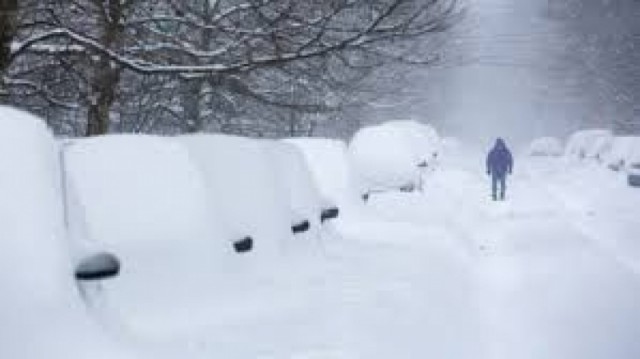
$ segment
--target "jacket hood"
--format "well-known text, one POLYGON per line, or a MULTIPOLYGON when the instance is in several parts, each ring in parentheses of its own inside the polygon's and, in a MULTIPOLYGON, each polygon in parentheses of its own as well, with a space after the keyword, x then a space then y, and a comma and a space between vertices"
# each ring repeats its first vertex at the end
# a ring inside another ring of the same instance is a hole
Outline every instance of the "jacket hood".
POLYGON ((502 149, 506 148, 506 146, 505 141, 501 138, 497 138, 494 147, 497 149, 502 149))

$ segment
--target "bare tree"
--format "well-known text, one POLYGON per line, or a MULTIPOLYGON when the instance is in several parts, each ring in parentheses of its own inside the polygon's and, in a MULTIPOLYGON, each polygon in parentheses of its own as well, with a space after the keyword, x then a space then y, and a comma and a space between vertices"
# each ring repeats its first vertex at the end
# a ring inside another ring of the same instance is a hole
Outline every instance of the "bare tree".
POLYGON ((75 115, 86 113, 84 135, 94 135, 116 130, 165 131, 200 131, 213 128, 224 131, 245 131, 253 122, 259 135, 298 132, 294 128, 308 128, 323 113, 330 117, 353 98, 362 80, 390 62, 425 63, 425 58, 416 56, 406 44, 426 39, 427 35, 445 30, 455 5, 454 0, 338 0, 327 1, 265 0, 192 0, 188 1, 156 0, 51 0, 40 2, 34 0, 33 10, 22 20, 30 24, 12 35, 9 58, 13 60, 9 76, 14 87, 23 89, 22 95, 36 96, 50 106, 62 107, 75 115), (308 126, 297 126, 308 120, 308 126))

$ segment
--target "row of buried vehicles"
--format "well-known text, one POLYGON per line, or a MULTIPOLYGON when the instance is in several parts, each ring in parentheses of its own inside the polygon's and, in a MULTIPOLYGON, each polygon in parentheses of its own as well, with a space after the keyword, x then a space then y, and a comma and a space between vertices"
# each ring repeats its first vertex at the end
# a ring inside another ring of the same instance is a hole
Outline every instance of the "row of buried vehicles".
POLYGON ((614 171, 626 173, 629 186, 640 187, 640 136, 616 136, 610 130, 602 129, 588 129, 574 132, 568 139, 565 145, 558 139, 551 137, 546 137, 534 140, 527 151, 530 156, 559 156, 564 155, 565 158, 581 161, 592 161, 601 164, 614 171))
MULTIPOLYGON (((347 185, 343 183, 345 147, 338 141, 304 139, 281 141, 260 140, 218 135, 197 135, 178 137, 119 135, 73 140, 57 141, 43 122, 33 116, 13 109, 0 107, 0 302, 0 358, 38 359, 43 358, 141 358, 138 354, 108 334, 100 317, 107 315, 102 302, 108 297, 109 308, 116 307, 120 318, 142 318, 178 310, 172 300, 183 295, 185 303, 196 297, 205 302, 211 291, 207 284, 227 273, 245 270, 247 265, 258 269, 264 261, 280 262, 290 252, 319 249, 323 240, 337 235, 331 223, 348 207, 347 185), (328 155, 331 168, 309 168, 309 160, 328 155)), ((184 309, 197 316, 197 307, 187 304, 184 309)))

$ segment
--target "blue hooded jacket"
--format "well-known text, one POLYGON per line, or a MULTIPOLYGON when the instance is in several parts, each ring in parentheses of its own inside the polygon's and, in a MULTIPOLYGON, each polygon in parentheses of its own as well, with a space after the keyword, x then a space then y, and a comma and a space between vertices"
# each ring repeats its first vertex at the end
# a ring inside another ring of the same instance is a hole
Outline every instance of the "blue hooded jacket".
POLYGON ((492 175, 500 177, 512 172, 513 164, 513 160, 512 155, 502 138, 498 138, 494 146, 489 153, 487 157, 487 172, 492 175))

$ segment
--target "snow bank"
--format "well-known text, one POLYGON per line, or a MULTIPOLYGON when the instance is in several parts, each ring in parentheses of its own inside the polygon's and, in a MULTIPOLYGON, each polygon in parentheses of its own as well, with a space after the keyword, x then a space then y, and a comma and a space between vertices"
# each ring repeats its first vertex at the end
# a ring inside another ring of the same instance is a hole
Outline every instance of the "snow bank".
POLYGON ((571 158, 586 159, 593 159, 602 160, 611 148, 613 136, 610 130, 598 129, 591 129, 576 132, 569 137, 565 150, 565 156, 571 158))
POLYGON ((348 154, 346 145, 342 141, 329 139, 313 138, 293 138, 283 140, 283 141, 294 145, 301 150, 306 160, 307 165, 319 190, 323 200, 337 205, 343 213, 357 211, 361 202, 359 196, 360 190, 353 173, 351 159, 348 154))
POLYGON ((116 135, 97 138, 77 140, 65 147, 65 164, 67 172, 67 194, 75 200, 70 202, 71 226, 82 227, 87 240, 102 244, 122 260, 122 269, 119 278, 105 284, 108 307, 119 313, 125 329, 136 335, 141 334, 146 323, 160 321, 170 313, 182 310, 197 310, 192 301, 206 299, 215 276, 220 273, 225 254, 232 253, 231 237, 219 220, 219 216, 209 202, 203 176, 184 147, 167 138, 147 136, 116 135))
POLYGON ((626 168, 629 164, 640 162, 640 137, 626 136, 622 136, 613 138, 611 150, 606 156, 605 161, 609 168, 616 170, 620 170, 626 168))
POLYGON ((385 190, 419 186, 422 169, 418 166, 433 166, 440 151, 440 140, 436 132, 431 126, 412 121, 393 121, 381 125, 367 127, 358 131, 350 143, 349 149, 354 161, 355 170, 367 191, 385 190))
POLYGON ((0 358, 36 359, 53 358, 132 358, 115 344, 92 317, 80 296, 74 277, 69 245, 66 240, 62 202, 58 150, 51 134, 44 123, 29 114, 6 107, 0 107, 0 213, 0 319, 0 358))
POLYGON ((563 147, 562 142, 558 139, 554 137, 542 137, 532 141, 529 146, 526 153, 530 156, 561 156, 563 153, 563 147))
POLYGON ((184 144, 204 175, 209 201, 221 209, 220 215, 223 220, 233 231, 235 239, 250 235, 254 241, 254 252, 262 253, 267 256, 274 255, 280 250, 283 242, 292 238, 291 223, 291 213, 287 201, 288 195, 278 183, 278 176, 264 147, 259 141, 247 138, 219 135, 193 135, 178 137, 174 140, 184 144))
POLYGON ((321 202, 321 197, 306 163, 305 159, 300 151, 295 145, 279 141, 269 141, 262 142, 266 150, 269 155, 278 178, 277 184, 282 188, 277 192, 285 194, 291 213, 291 224, 295 225, 309 220, 311 227, 307 236, 318 239, 320 226, 321 202))

